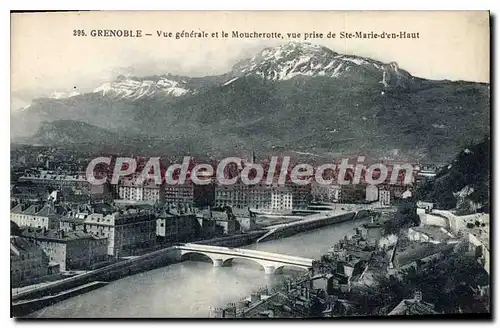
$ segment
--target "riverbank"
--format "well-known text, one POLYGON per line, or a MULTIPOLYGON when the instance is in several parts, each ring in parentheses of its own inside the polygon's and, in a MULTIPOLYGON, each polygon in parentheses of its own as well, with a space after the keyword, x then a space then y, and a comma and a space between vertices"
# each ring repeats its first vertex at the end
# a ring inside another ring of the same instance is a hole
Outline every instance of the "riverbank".
MULTIPOLYGON (((211 307, 221 307, 250 295, 255 288, 274 286, 295 275, 303 275, 302 271, 284 270, 282 274, 274 275, 265 275, 262 267, 252 261, 238 260, 233 261, 231 266, 215 267, 208 261, 185 261, 174 263, 118 279, 100 288, 49 306, 25 316, 31 318, 112 318, 207 318, 211 307)), ((361 220, 345 222, 281 239, 271 240, 260 244, 253 243, 239 248, 310 258, 318 258, 329 249, 331 245, 365 221, 361 220)))
MULTIPOLYGON (((116 280, 142 272, 170 265, 177 262, 175 251, 171 248, 165 248, 153 252, 129 259, 92 271, 43 286, 34 290, 30 290, 24 293, 20 293, 12 296, 13 301, 22 300, 31 300, 51 295, 55 295, 69 289, 96 281, 105 281, 110 282, 116 280)), ((253 243, 267 231, 262 230, 249 233, 194 242, 194 243, 205 244, 215 246, 238 247, 255 244, 253 243)))
POLYGON ((336 215, 332 215, 331 212, 319 213, 304 218, 304 219, 297 222, 286 223, 268 227, 269 231, 257 240, 258 243, 267 241, 269 240, 285 238, 296 234, 318 229, 328 226, 348 221, 360 220, 368 216, 370 212, 367 210, 360 210, 353 212, 349 212, 336 215))
MULTIPOLYGON (((335 244, 331 246, 328 252, 322 252, 320 258, 316 258, 316 263, 310 271, 305 275, 289 279, 283 284, 269 288, 253 290, 250 296, 236 303, 232 302, 225 306, 212 309, 210 316, 214 318, 261 318, 265 317, 274 318, 301 318, 330 316, 334 313, 332 309, 332 300, 326 293, 331 291, 335 285, 344 293, 350 292, 351 285, 358 285, 358 281, 366 271, 367 263, 363 260, 357 264, 366 264, 362 266, 349 262, 339 272, 337 267, 324 267, 324 257, 338 251, 346 259, 358 257, 368 259, 376 251, 375 240, 366 240, 359 234, 360 230, 357 226, 350 236, 348 232, 335 244), (344 247, 347 242, 350 247, 344 247), (315 280, 319 281, 318 285, 315 280)), ((353 217, 357 213, 347 213, 336 218, 341 222, 345 222, 348 217, 353 217)), ((363 283, 366 287, 369 284, 363 283)))
MULTIPOLYGON (((118 262, 107 266, 53 282, 44 284, 38 287, 26 290, 18 293, 12 296, 12 301, 39 298, 52 295, 78 286, 98 280, 109 281, 115 280, 131 274, 137 273, 175 262, 176 260, 172 253, 175 249, 172 247, 167 247, 162 249, 124 260, 118 262)), ((265 233, 265 231, 257 231, 249 233, 193 242, 197 244, 203 244, 217 246, 236 247, 249 244, 253 242, 265 233)))
POLYGON ((11 305, 12 312, 11 315, 15 317, 20 317, 40 309, 64 300, 90 291, 101 287, 107 284, 107 282, 95 281, 90 283, 66 290, 55 295, 50 295, 42 297, 37 299, 27 300, 22 300, 15 302, 11 305))

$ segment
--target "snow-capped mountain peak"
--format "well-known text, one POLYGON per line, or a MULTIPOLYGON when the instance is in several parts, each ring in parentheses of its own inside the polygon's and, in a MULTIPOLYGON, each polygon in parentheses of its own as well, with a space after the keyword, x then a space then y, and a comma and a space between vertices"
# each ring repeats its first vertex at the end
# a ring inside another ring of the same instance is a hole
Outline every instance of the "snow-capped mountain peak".
POLYGON ((325 47, 304 42, 291 42, 272 48, 265 48, 259 53, 252 57, 242 61, 234 65, 228 79, 223 85, 229 84, 240 77, 250 75, 256 75, 268 80, 288 80, 296 76, 321 76, 333 78, 352 75, 356 72, 378 77, 378 81, 383 83, 385 87, 392 85, 396 82, 400 83, 403 79, 412 78, 410 74, 399 69, 396 63, 385 64, 379 61, 374 60, 357 56, 342 54, 337 53, 330 49, 325 47))
POLYGON ((105 96, 110 96, 116 98, 121 98, 135 100, 144 97, 149 97, 158 95, 163 96, 171 96, 178 97, 193 91, 186 86, 185 81, 176 81, 165 76, 154 79, 142 79, 130 77, 119 76, 115 81, 111 82, 105 83, 95 89, 94 92, 105 96))
POLYGON ((80 95, 81 93, 77 91, 65 92, 53 91, 48 97, 48 98, 55 99, 64 99, 69 98, 80 95))

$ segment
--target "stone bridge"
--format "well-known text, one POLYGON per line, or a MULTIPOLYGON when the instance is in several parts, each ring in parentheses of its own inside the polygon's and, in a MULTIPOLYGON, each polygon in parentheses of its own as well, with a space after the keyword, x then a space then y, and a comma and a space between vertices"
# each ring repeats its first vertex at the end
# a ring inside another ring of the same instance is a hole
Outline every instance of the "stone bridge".
POLYGON ((230 265, 233 259, 239 259, 239 258, 251 260, 259 264, 263 267, 266 274, 273 274, 279 269, 286 267, 297 268, 307 270, 311 269, 313 265, 313 259, 299 257, 274 253, 245 249, 232 248, 188 243, 174 246, 175 249, 180 251, 180 261, 188 254, 201 254, 209 257, 212 261, 214 266, 218 267, 230 265))

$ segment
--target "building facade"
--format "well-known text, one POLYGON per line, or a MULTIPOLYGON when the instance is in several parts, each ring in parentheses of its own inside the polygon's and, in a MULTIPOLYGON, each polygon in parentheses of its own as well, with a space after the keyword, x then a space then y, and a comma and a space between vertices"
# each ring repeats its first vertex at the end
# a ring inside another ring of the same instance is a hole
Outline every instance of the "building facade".
POLYGON ((10 210, 10 220, 14 222, 21 227, 29 227, 38 228, 53 229, 58 228, 61 216, 56 211, 55 207, 50 204, 40 205, 42 204, 35 204, 31 205, 23 204, 19 204, 10 210))
POLYGON ((66 232, 59 230, 46 230, 32 229, 23 231, 21 236, 39 246, 48 255, 50 263, 58 263, 61 271, 88 269, 97 263, 107 261, 107 239, 103 237, 98 237, 82 232, 66 232))
POLYGON ((156 235, 163 238, 164 242, 169 242, 188 241, 196 236, 198 222, 194 214, 180 214, 169 211, 164 211, 157 216, 156 223, 156 235))
POLYGON ((340 203, 358 203, 365 202, 366 200, 366 187, 365 185, 357 184, 347 184, 345 185, 341 185, 340 203))
POLYGON ((271 205, 271 198, 272 188, 268 185, 263 184, 247 185, 239 182, 232 185, 227 185, 217 184, 215 187, 215 207, 222 207, 228 206, 240 209, 248 208, 265 209, 269 209, 271 205))
POLYGON ((380 190, 379 193, 379 199, 380 205, 390 205, 391 203, 391 194, 389 190, 380 190))
POLYGON ((316 182, 312 182, 311 187, 311 193, 312 199, 318 201, 327 202, 331 202, 335 203, 340 201, 341 197, 341 186, 336 184, 320 184, 316 182))
POLYGON ((173 204, 190 205, 190 206, 194 205, 194 185, 191 181, 187 181, 183 184, 168 184, 164 185, 165 201, 168 204, 173 204))
POLYGON ((15 286, 35 280, 48 274, 49 258, 42 249, 35 244, 18 236, 10 236, 10 269, 12 286, 15 286))
POLYGON ((377 201, 378 200, 379 192, 378 187, 375 185, 368 184, 366 187, 365 192, 365 196, 366 194, 365 200, 369 202, 377 201))
POLYGON ((76 193, 87 194, 92 193, 94 189, 93 189, 91 184, 87 180, 85 172, 74 172, 58 173, 54 171, 45 171, 43 170, 38 173, 30 174, 25 175, 19 178, 19 181, 29 181, 36 185, 46 187, 50 187, 54 189, 58 189, 69 188, 73 189, 76 193))
POLYGON ((247 208, 269 210, 286 210, 294 208, 307 208, 312 198, 310 185, 302 186, 290 183, 288 183, 283 186, 275 184, 266 184, 264 183, 252 185, 248 185, 241 183, 237 183, 232 185, 223 185, 217 184, 215 187, 215 207, 222 207, 229 206, 233 208, 242 209, 247 208))
POLYGON ((306 209, 309 205, 312 200, 311 189, 311 184, 304 185, 300 185, 292 183, 288 183, 284 186, 286 186, 290 189, 292 194, 293 204, 292 204, 294 209, 306 209))
POLYGON ((107 254, 114 257, 120 257, 133 255, 139 253, 143 250, 149 249, 155 246, 156 242, 156 215, 148 210, 130 209, 126 211, 117 211, 108 214, 102 213, 94 213, 90 214, 85 218, 84 223, 85 231, 99 237, 106 237, 108 242, 107 247, 107 254))
POLYGON ((274 188, 274 189, 271 194, 271 210, 283 211, 286 210, 292 210, 293 206, 293 199, 292 192, 287 188, 274 188))
POLYGON ((142 201, 161 202, 165 200, 165 189, 163 185, 157 185, 152 182, 147 182, 138 184, 131 180, 123 180, 118 187, 118 194, 120 199, 132 201, 142 201))

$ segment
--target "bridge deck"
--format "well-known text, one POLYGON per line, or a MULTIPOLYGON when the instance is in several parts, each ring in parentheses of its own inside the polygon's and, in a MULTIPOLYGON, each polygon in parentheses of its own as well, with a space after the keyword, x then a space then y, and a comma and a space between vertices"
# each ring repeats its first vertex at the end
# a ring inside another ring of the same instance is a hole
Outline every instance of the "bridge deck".
POLYGON ((180 249, 198 252, 204 252, 209 253, 222 254, 232 256, 243 257, 258 258, 264 260, 286 263, 292 263, 297 265, 308 266, 312 266, 313 259, 281 254, 246 249, 232 248, 216 246, 212 246, 196 244, 184 244, 183 246, 175 246, 180 249))

